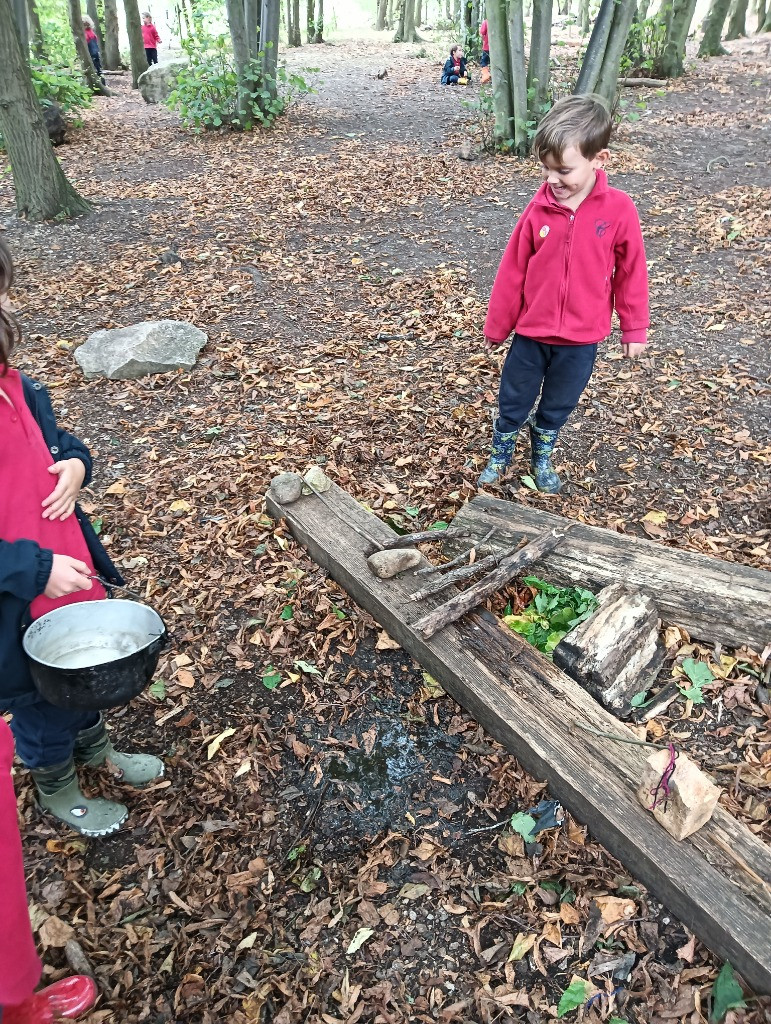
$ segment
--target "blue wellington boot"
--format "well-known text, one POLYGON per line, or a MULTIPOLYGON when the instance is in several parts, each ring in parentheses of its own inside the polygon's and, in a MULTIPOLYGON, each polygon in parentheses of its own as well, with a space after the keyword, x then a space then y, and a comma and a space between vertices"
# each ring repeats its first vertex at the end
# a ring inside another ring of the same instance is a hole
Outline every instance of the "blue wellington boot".
POLYGON ((531 445, 531 472, 537 488, 540 492, 556 494, 561 490, 561 480, 552 465, 551 458, 560 430, 549 430, 538 428, 532 420, 528 422, 531 445))
POLYGON ((491 454, 487 464, 478 479, 478 487, 498 483, 501 477, 512 461, 518 431, 502 433, 497 429, 497 421, 493 429, 493 436, 491 454))

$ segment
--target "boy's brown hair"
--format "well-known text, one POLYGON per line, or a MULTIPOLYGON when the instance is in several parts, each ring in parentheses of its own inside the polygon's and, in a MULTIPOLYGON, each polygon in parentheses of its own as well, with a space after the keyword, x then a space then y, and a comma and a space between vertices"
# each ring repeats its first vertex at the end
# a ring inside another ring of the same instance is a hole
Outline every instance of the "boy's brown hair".
MULTIPOLYGON (((0 302, 0 376, 5 376, 8 369, 8 361, 12 350, 18 338, 19 331, 15 320, 11 313, 4 309, 0 302)), ((0 237, 0 298, 4 297, 12 287, 14 276, 13 264, 9 250, 1 235, 0 237)))
POLYGON ((539 160, 549 156, 557 162, 561 161, 565 150, 571 146, 576 146, 586 159, 591 159, 608 146, 612 128, 612 120, 604 100, 593 93, 566 97, 556 102, 543 119, 534 138, 533 151, 539 160))

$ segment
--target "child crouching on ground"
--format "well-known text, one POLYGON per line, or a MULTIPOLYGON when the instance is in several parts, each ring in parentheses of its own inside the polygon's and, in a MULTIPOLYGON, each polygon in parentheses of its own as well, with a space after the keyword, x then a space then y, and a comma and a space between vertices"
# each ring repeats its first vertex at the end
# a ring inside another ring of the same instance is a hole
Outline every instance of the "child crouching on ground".
POLYGON ((612 121, 604 104, 597 96, 579 95, 559 100, 543 119, 534 140, 534 152, 541 165, 544 182, 520 218, 505 251, 493 288, 484 329, 486 350, 491 351, 515 332, 502 372, 491 456, 479 479, 479 486, 496 483, 511 463, 518 431, 528 422, 531 445, 531 471, 538 490, 557 494, 562 484, 550 461, 559 434, 590 379, 599 343, 609 336, 614 305, 621 324, 623 356, 635 359, 645 346, 649 323, 647 266, 638 215, 631 197, 609 186, 605 172, 612 121), (540 391, 541 397, 534 417, 528 418, 540 391))
POLYGON ((13 267, 8 248, 0 237, 0 710, 13 712, 11 724, 18 755, 32 773, 41 806, 81 834, 101 837, 117 830, 129 813, 123 805, 102 799, 85 799, 76 777, 76 765, 108 766, 123 784, 142 787, 163 775, 163 762, 151 755, 119 753, 111 745, 102 716, 97 712, 64 710, 41 699, 34 686, 22 646, 21 625, 28 608, 33 620, 64 604, 105 598, 104 588, 90 577, 96 573, 115 585, 123 582, 75 499, 81 487, 90 480, 91 459, 87 448, 72 435, 58 429, 48 394, 43 388, 9 367, 9 358, 18 334, 8 293, 13 281, 13 267))
POLYGON ((441 84, 446 85, 468 84, 469 78, 466 60, 463 54, 462 47, 456 44, 450 49, 450 55, 443 68, 441 80, 441 84))

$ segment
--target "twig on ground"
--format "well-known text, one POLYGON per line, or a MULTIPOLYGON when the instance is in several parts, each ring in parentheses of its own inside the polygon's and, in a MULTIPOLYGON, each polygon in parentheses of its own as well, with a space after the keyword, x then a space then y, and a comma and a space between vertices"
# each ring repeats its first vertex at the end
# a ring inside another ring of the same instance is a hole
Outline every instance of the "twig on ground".
POLYGON ((470 555, 492 538, 497 530, 494 526, 480 541, 461 553, 453 559, 447 562, 436 566, 432 565, 416 570, 414 576, 427 575, 433 573, 443 573, 465 562, 470 555))
POLYGON ((667 750, 670 746, 667 744, 658 744, 645 740, 641 740, 636 738, 626 737, 600 730, 581 722, 575 721, 571 723, 571 729, 575 727, 579 728, 598 736, 618 742, 667 750))

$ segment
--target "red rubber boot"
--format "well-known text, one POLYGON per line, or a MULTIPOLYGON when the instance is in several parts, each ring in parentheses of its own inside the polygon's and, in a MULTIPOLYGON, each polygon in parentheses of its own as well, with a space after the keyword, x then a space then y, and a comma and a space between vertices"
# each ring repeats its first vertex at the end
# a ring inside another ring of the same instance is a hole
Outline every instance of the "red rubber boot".
POLYGON ((59 1019, 71 1020, 76 1019, 91 1009, 97 998, 97 989, 93 980, 86 976, 72 976, 61 980, 33 994, 22 1003, 14 1006, 4 1006, 2 1010, 2 1024, 53 1024, 59 1019))

